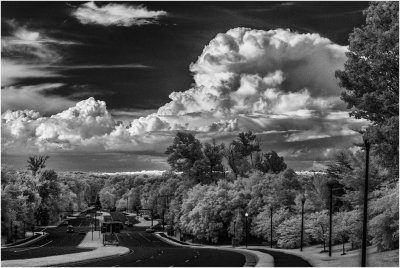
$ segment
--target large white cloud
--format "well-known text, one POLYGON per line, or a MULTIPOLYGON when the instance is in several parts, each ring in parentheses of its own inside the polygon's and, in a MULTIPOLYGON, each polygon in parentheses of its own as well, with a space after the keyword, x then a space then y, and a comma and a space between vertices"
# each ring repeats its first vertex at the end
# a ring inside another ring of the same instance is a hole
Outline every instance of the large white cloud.
POLYGON ((187 129, 198 130, 205 130, 214 129, 220 120, 233 120, 239 118, 237 129, 248 128, 252 126, 259 126, 258 131, 275 130, 271 123, 275 119, 291 119, 308 120, 312 118, 323 118, 336 111, 344 108, 344 104, 339 100, 340 91, 334 76, 335 70, 342 68, 346 59, 345 54, 347 47, 337 45, 317 34, 301 34, 282 29, 266 31, 243 28, 234 28, 225 33, 218 34, 204 49, 198 60, 190 65, 190 69, 193 73, 195 83, 193 87, 183 92, 172 92, 169 97, 172 101, 159 108, 158 112, 140 120, 145 125, 148 118, 154 120, 155 116, 167 122, 188 122, 187 129), (207 127, 214 124, 213 128, 207 127))
POLYGON ((141 5, 132 5, 117 3, 110 3, 102 6, 98 6, 93 2, 88 2, 78 7, 72 14, 74 16, 83 24, 97 24, 107 26, 111 26, 111 25, 128 27, 134 25, 154 24, 158 22, 159 17, 167 15, 167 12, 161 10, 159 11, 154 11, 148 10, 145 6, 141 5))

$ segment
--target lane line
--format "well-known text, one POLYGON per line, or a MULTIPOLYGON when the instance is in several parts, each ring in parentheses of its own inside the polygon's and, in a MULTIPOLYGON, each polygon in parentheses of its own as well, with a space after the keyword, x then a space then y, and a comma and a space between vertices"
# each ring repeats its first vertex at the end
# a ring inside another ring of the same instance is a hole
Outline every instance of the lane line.
POLYGON ((46 245, 51 243, 52 242, 54 241, 52 240, 42 245, 35 247, 30 248, 17 251, 14 251, 14 253, 21 252, 34 249, 40 248, 46 245))
POLYGON ((145 239, 150 242, 153 242, 140 233, 138 234, 141 236, 145 239))

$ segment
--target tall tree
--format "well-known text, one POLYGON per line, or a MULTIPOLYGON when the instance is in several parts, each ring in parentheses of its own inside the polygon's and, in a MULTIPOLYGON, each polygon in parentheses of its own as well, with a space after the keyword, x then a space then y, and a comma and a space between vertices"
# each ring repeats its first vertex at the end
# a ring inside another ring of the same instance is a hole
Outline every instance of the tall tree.
POLYGON ((195 164, 195 162, 203 159, 202 145, 199 140, 195 138, 193 134, 184 132, 178 132, 175 137, 172 145, 168 147, 165 153, 169 155, 167 160, 170 165, 172 170, 175 171, 187 173, 190 175, 190 171, 195 164))
POLYGON ((212 143, 205 143, 203 152, 204 154, 204 161, 206 165, 207 169, 208 176, 212 182, 214 180, 215 176, 220 174, 224 172, 224 167, 222 163, 223 155, 225 149, 225 145, 223 143, 221 144, 216 144, 215 140, 213 140, 212 143))
POLYGON ((347 90, 342 93, 342 98, 352 110, 349 115, 370 120, 372 124, 367 131, 367 136, 371 142, 375 151, 380 157, 381 163, 397 175, 398 173, 399 99, 399 18, 398 13, 400 4, 396 1, 385 2, 370 2, 370 6, 364 13, 366 17, 366 24, 360 28, 356 28, 350 36, 349 52, 345 53, 348 58, 343 70, 337 70, 336 75, 340 80, 339 85, 347 90))
POLYGON ((285 170, 287 167, 286 163, 284 162, 284 158, 279 156, 274 150, 270 152, 263 155, 265 159, 261 162, 259 158, 257 158, 256 167, 258 169, 264 173, 269 173, 267 172, 275 173, 279 173, 285 170))
POLYGON ((249 156, 251 161, 251 165, 254 166, 253 159, 253 152, 257 152, 261 151, 259 144, 259 142, 256 138, 256 135, 251 132, 253 131, 247 131, 249 132, 245 132, 239 133, 237 139, 235 139, 232 143, 235 147, 236 150, 245 158, 249 156))
POLYGON ((27 166, 28 170, 30 170, 34 176, 35 176, 38 171, 46 167, 45 162, 46 164, 47 159, 49 159, 49 156, 30 156, 27 161, 28 165, 27 166))

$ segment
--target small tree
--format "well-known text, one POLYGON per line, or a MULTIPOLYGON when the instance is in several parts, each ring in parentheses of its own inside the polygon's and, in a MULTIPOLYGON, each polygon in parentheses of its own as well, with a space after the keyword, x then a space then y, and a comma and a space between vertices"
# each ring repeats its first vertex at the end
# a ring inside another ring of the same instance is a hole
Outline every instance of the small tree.
POLYGON ((35 176, 38 171, 46 167, 45 162, 46 164, 47 159, 49 159, 49 156, 30 156, 27 161, 28 165, 27 166, 28 170, 30 170, 34 176, 35 176))

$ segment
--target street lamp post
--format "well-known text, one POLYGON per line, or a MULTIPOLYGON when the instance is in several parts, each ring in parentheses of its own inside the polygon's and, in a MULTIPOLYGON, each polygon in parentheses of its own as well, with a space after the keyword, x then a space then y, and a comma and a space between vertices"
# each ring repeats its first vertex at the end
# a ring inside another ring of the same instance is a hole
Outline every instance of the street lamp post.
POLYGON ((332 222, 333 204, 333 191, 334 181, 332 180, 331 179, 328 183, 328 184, 330 191, 330 209, 329 226, 329 246, 328 244, 329 250, 329 255, 331 258, 332 252, 332 222))
POLYGON ((368 140, 364 137, 363 138, 364 142, 366 151, 365 174, 364 196, 363 219, 363 225, 362 246, 361 266, 366 268, 366 257, 367 237, 367 220, 368 200, 368 180, 369 170, 368 172, 369 166, 369 158, 370 144, 368 140))
POLYGON ((248 213, 246 211, 245 216, 245 239, 246 249, 248 245, 248 239, 247 241, 248 237, 247 239, 248 234, 246 233, 248 233, 248 229, 247 224, 248 213))
POLYGON ((273 228, 272 230, 273 226, 273 209, 271 205, 270 210, 270 248, 274 247, 272 246, 273 244, 273 228))
POLYGON ((301 199, 302 207, 301 224, 301 234, 300 247, 300 251, 303 251, 303 237, 304 221, 304 206, 306 199, 305 195, 303 195, 301 199))
POLYGON ((129 196, 127 196, 127 206, 126 210, 129 214, 129 196))

